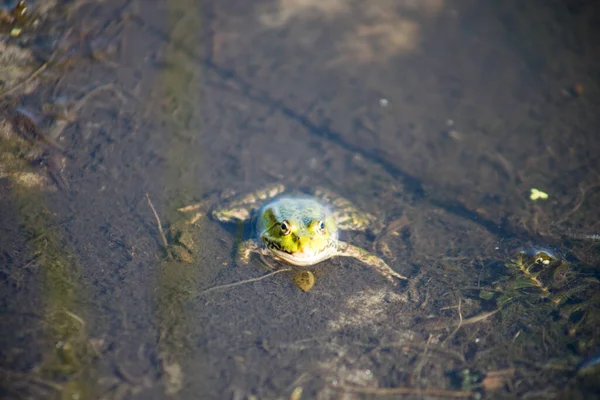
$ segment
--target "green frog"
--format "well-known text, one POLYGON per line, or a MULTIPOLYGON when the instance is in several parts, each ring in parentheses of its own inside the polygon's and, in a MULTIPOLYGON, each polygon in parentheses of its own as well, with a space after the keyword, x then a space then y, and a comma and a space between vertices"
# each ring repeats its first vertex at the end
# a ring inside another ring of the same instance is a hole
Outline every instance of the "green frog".
POLYGON ((213 218, 222 222, 243 222, 252 221, 255 228, 254 236, 240 244, 237 255, 237 261, 244 264, 248 263, 253 253, 269 256, 296 266, 307 267, 321 262, 333 257, 353 257, 373 268, 389 281, 393 282, 397 279, 406 280, 407 278, 392 269, 384 260, 369 252, 339 239, 339 231, 344 230, 365 231, 375 220, 372 215, 360 212, 351 202, 324 189, 316 189, 312 195, 300 194, 285 194, 285 185, 278 184, 269 186, 260 190, 229 202, 226 206, 215 209, 212 213, 213 218))

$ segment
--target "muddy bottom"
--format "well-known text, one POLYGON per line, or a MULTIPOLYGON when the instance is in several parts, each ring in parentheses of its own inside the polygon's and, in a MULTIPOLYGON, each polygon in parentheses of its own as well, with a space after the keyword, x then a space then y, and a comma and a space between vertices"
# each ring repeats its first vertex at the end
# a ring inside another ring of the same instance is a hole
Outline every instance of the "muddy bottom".
POLYGON ((0 396, 6 398, 117 399, 188 399, 555 398, 588 399, 600 392, 600 271, 600 189, 599 170, 600 89, 597 70, 600 8, 596 2, 505 1, 498 3, 435 0, 354 2, 349 0, 178 1, 109 1, 35 2, 0 2, 0 319, 0 396), (221 222, 211 212, 273 183, 283 185, 286 193, 306 193, 324 187, 373 217, 371 230, 341 232, 341 239, 380 257, 397 273, 409 278, 390 280, 358 259, 338 256, 309 267, 291 266, 268 255, 253 255, 246 266, 236 261, 240 242, 257 237, 251 220, 221 222), (303 287, 297 276, 314 281, 303 287), (177 211, 196 202, 193 210, 177 211))

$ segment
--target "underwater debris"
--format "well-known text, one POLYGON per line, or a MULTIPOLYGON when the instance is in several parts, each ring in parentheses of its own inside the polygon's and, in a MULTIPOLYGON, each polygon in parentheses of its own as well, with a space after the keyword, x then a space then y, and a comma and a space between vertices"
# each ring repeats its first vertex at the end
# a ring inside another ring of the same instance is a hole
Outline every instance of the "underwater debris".
POLYGON ((7 107, 0 109, 0 177, 9 177, 17 186, 53 190, 51 180, 61 189, 69 189, 69 184, 63 174, 66 160, 62 147, 40 129, 32 116, 27 111, 20 109, 14 110, 7 107), (35 165, 41 166, 43 171, 34 170, 35 165))
POLYGON ((2 73, 0 76, 0 98, 10 93, 15 88, 19 86, 23 94, 30 94, 38 87, 39 83, 38 79, 33 75, 36 68, 33 54, 30 49, 23 48, 15 44, 7 43, 0 41, 0 69, 2 73))
POLYGON ((293 278, 293 281, 296 287, 298 287, 302 292, 307 292, 311 290, 315 283, 315 278, 313 273, 307 270, 298 272, 293 278))
POLYGON ((488 371, 482 381, 482 385, 485 391, 489 392, 498 390, 505 386, 515 375, 515 368, 509 368, 507 369, 498 370, 492 371, 488 371))
POLYGON ((38 26, 40 21, 40 15, 31 11, 25 0, 21 0, 10 10, 0 10, 0 33, 7 33, 13 37, 17 37, 26 29, 34 28, 38 26))
POLYGON ((600 241, 600 234, 581 234, 565 233, 562 235, 567 237, 567 238, 579 240, 600 241))
POLYGON ((562 90, 562 94, 567 97, 576 98, 580 97, 583 93, 584 92, 584 88, 582 84, 578 82, 575 83, 567 87, 562 90))

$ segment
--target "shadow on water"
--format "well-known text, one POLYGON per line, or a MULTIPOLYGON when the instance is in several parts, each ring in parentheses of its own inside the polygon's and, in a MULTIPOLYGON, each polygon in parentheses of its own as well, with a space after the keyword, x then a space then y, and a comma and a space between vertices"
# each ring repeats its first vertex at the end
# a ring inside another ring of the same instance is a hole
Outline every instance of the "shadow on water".
MULTIPOLYGON (((381 150, 366 148, 345 139, 343 135, 326 126, 317 125, 307 116, 286 105, 284 101, 274 98, 267 92, 259 89, 247 82, 234 71, 216 63, 211 53, 212 46, 207 46, 208 52, 206 56, 198 54, 196 43, 192 45, 187 45, 184 40, 180 39, 146 24, 138 18, 133 19, 170 45, 184 53, 187 57, 200 63, 207 69, 215 72, 225 81, 235 85, 228 90, 237 91, 246 98, 280 112, 291 120, 297 122, 305 128, 305 132, 320 139, 329 141, 346 151, 360 155, 370 162, 380 165, 391 175, 402 183, 406 189, 415 196, 416 200, 426 198, 433 206, 443 208, 445 211, 473 221, 493 233, 503 237, 518 237, 525 241, 531 238, 531 234, 517 226, 494 222, 485 218, 444 194, 443 189, 430 187, 426 190, 421 179, 404 171, 381 150)), ((209 20, 211 5, 205 5, 209 20)))

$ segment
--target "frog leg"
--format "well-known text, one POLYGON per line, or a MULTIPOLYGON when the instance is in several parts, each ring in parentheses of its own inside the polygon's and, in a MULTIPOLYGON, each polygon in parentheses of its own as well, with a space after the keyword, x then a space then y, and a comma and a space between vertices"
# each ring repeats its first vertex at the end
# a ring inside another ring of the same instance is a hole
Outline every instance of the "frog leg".
POLYGON ((255 240, 247 240, 241 242, 238 246, 236 254, 236 264, 248 264, 252 253, 260 253, 260 248, 255 240))
POLYGON ((249 240, 243 241, 238 245, 235 260, 236 264, 240 264, 245 265, 249 263, 251 255, 254 253, 258 254, 262 256, 267 256, 270 254, 269 250, 259 244, 256 240, 251 239, 249 240))
POLYGON ((332 207, 333 216, 339 229, 342 230, 365 231, 372 225, 376 219, 373 215, 361 211, 353 204, 348 200, 326 189, 319 188, 314 191, 314 195, 318 198, 331 205, 332 207))
POLYGON ((245 221, 250 219, 253 212, 261 206, 265 201, 282 193, 285 189, 284 185, 280 184, 273 184, 239 198, 228 203, 222 207, 217 208, 212 212, 212 216, 217 220, 223 222, 245 221))
POLYGON ((385 261, 363 249, 342 241, 338 242, 337 256, 352 257, 357 259, 373 268, 388 280, 394 282, 393 277, 404 280, 408 280, 408 278, 396 272, 390 267, 389 267, 385 261))
POLYGON ((205 213, 202 209, 206 208, 206 201, 195 203, 184 207, 178 208, 178 212, 187 213, 195 211, 194 215, 186 221, 186 223, 192 225, 196 223, 201 217, 205 215, 205 213))

